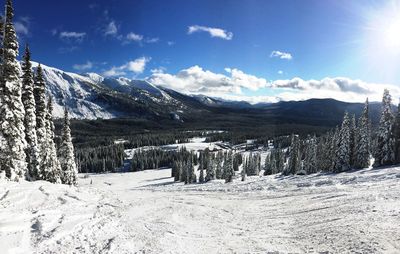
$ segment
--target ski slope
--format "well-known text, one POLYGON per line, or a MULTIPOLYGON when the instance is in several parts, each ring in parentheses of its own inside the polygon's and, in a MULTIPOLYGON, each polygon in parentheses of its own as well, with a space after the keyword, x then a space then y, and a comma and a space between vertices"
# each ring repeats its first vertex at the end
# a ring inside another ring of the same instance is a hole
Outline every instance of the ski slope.
POLYGON ((41 181, 31 183, 0 182, 0 233, 1 253, 269 253, 400 253, 400 167, 377 169, 368 169, 349 173, 283 177, 278 175, 265 177, 252 177, 243 182, 237 179, 231 184, 215 181, 204 184, 185 185, 173 182, 168 169, 129 173, 80 176, 79 187, 56 185, 41 181))

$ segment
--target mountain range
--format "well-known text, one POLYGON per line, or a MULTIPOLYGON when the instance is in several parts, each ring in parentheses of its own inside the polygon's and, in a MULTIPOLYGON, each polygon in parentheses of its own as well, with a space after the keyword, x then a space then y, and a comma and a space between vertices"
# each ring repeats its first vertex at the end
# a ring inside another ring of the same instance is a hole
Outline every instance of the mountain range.
MULTIPOLYGON (((138 118, 157 121, 161 121, 167 119, 183 123, 200 121, 202 119, 212 119, 216 121, 233 121, 244 122, 265 121, 271 124, 290 123, 322 126, 334 126, 340 123, 345 111, 359 116, 363 107, 363 103, 351 103, 343 102, 332 99, 312 99, 304 101, 284 101, 276 103, 263 103, 254 105, 243 101, 229 101, 202 95, 189 95, 159 86, 154 85, 146 80, 134 80, 121 77, 117 78, 104 77, 95 73, 77 74, 42 65, 48 92, 54 99, 54 117, 61 117, 63 113, 63 106, 67 106, 72 117, 76 119, 89 119, 138 118)), ((371 103, 370 108, 372 122, 375 123, 379 117, 380 103, 371 103)), ((38 64, 33 62, 33 67, 37 68, 38 64)))

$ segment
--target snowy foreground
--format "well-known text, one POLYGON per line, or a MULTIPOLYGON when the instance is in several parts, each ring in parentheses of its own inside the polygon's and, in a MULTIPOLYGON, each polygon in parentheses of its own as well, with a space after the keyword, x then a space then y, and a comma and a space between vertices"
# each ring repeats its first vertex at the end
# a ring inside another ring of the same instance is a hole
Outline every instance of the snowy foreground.
POLYGON ((400 167, 376 170, 366 170, 335 175, 319 175, 288 177, 275 176, 250 178, 245 183, 238 180, 231 184, 225 184, 217 181, 205 184, 187 185, 173 183, 169 170, 155 170, 133 173, 94 175, 81 179, 79 188, 51 184, 46 182, 0 183, 0 233, 1 253, 269 253, 400 253, 400 167))

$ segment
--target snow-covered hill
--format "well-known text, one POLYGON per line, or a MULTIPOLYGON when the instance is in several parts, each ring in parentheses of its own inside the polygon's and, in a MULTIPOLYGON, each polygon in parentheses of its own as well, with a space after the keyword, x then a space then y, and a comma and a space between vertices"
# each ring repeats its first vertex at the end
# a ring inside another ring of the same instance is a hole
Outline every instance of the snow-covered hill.
MULTIPOLYGON (((100 118, 112 118, 122 116, 126 116, 133 113, 124 111, 124 105, 121 106, 115 105, 120 103, 133 105, 137 103, 143 104, 140 110, 143 111, 143 107, 146 107, 148 100, 161 106, 166 105, 173 107, 178 107, 179 103, 168 95, 166 92, 147 81, 137 80, 132 80, 124 78, 106 78, 94 73, 78 74, 64 71, 44 65, 41 65, 43 69, 44 75, 47 85, 48 93, 52 95, 55 103, 54 116, 61 117, 63 113, 63 106, 66 105, 70 109, 72 117, 77 118, 93 119, 100 118)), ((33 62, 34 69, 36 69, 38 64, 33 62)), ((149 111, 153 110, 149 107, 149 111)))
POLYGON ((320 174, 284 177, 277 175, 265 177, 249 177, 244 183, 237 179, 229 185, 217 180, 204 184, 183 185, 172 181, 170 169, 145 171, 133 173, 93 175, 86 177, 80 176, 79 187, 56 185, 41 181, 31 183, 0 182, 0 240, 2 253, 195 253, 400 253, 400 167, 380 169, 371 169, 339 174, 320 174))

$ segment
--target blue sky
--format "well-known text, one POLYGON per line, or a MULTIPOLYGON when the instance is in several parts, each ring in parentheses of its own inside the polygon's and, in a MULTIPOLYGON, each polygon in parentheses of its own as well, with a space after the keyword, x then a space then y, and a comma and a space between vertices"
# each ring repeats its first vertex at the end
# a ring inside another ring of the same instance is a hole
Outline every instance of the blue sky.
POLYGON ((393 85, 394 90, 399 84, 400 72, 396 66, 399 62, 400 36, 395 36, 400 20, 399 5, 397 1, 305 0, 301 1, 275 0, 217 0, 198 1, 188 0, 153 0, 43 1, 39 4, 35 1, 15 0, 16 24, 21 43, 29 42, 34 60, 68 71, 79 72, 95 72, 105 75, 125 76, 131 78, 148 78, 156 83, 189 92, 211 94, 234 99, 257 97, 268 100, 279 95, 281 99, 301 99, 318 89, 317 97, 326 97, 330 91, 325 89, 336 85, 335 92, 347 92, 346 100, 355 101, 368 96, 377 96, 384 84, 393 85))

